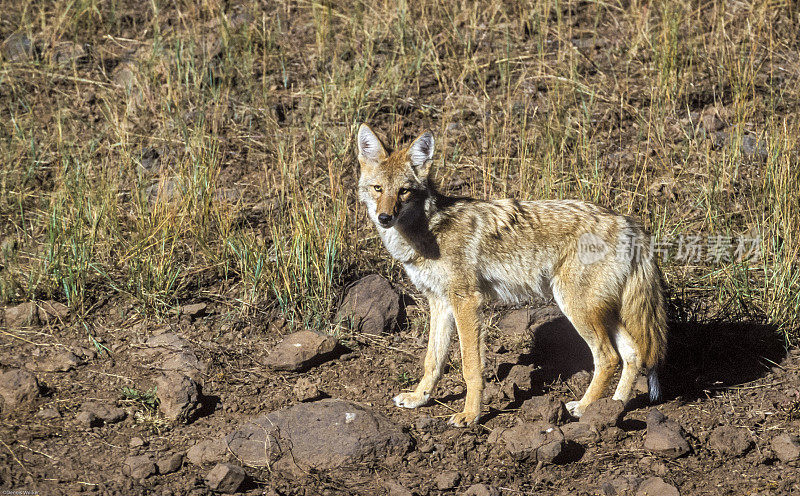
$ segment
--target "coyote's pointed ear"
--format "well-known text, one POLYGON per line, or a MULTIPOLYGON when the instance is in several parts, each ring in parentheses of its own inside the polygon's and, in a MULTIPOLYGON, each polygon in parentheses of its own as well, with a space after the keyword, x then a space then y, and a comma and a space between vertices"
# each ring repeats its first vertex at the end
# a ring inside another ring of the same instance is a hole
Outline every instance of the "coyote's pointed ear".
POLYGON ((366 124, 360 124, 357 140, 358 144, 359 161, 363 164, 366 162, 377 163, 386 158, 386 151, 378 138, 366 124))
POLYGON ((430 131, 426 131, 411 144, 408 150, 408 156, 416 174, 422 178, 426 178, 430 170, 430 165, 433 158, 434 150, 434 137, 430 131))

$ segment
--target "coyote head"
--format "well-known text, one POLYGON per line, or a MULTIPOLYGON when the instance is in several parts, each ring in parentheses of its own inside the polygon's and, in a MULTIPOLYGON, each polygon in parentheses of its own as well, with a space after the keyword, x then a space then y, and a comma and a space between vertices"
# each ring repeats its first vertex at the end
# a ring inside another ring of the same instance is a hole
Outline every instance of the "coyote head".
POLYGON ((419 207, 431 191, 428 179, 434 150, 434 137, 428 130, 406 147, 388 154, 379 139, 366 124, 362 124, 359 129, 357 140, 358 144, 358 158, 361 168, 359 183, 359 198, 366 205, 369 215, 376 224, 387 229, 391 228, 409 212, 419 207))

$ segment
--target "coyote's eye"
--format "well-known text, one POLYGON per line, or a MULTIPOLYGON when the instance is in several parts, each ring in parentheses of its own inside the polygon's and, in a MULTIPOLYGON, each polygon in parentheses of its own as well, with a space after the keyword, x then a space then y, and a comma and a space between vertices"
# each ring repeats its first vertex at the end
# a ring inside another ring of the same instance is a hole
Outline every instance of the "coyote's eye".
POLYGON ((378 185, 374 185, 373 187, 376 192, 382 192, 382 187, 378 185))

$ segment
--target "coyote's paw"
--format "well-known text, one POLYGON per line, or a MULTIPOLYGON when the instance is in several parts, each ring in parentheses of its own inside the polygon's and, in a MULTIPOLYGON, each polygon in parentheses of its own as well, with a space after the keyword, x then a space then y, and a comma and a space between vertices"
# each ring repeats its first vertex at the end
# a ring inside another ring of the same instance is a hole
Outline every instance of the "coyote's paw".
POLYGON ((565 404, 566 408, 571 415, 576 418, 580 418, 583 414, 584 410, 581 405, 579 401, 571 401, 565 404))
POLYGON ((476 423, 480 415, 478 413, 466 411, 452 415, 448 422, 451 425, 457 427, 465 427, 472 424, 476 423))
POLYGON ((426 394, 419 394, 415 392, 411 392, 409 393, 402 393, 393 398, 394 404, 399 407, 408 408, 416 408, 425 404, 428 402, 430 396, 426 394))

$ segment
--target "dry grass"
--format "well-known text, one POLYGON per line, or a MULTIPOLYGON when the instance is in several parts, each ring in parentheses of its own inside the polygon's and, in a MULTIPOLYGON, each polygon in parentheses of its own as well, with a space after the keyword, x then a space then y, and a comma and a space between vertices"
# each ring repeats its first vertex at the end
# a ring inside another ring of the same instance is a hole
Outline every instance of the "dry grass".
POLYGON ((516 2, 293 2, 279 0, 265 3, 245 1, 231 8, 213 0, 199 3, 59 1, 7 6, 0 27, 4 54, 0 75, 0 302, 57 297, 85 316, 112 295, 144 312, 159 314, 196 297, 222 299, 244 312, 275 309, 308 326, 326 328, 345 280, 375 270, 401 281, 400 268, 386 259, 373 230, 356 206, 353 138, 358 122, 369 121, 393 146, 429 127, 437 135, 437 174, 444 188, 479 197, 584 198, 642 218, 658 239, 668 243, 685 236, 717 237, 760 236, 758 260, 676 260, 674 255, 663 265, 676 303, 695 318, 722 316, 770 321, 791 335, 797 329, 800 304, 799 246, 800 15, 792 1, 516 2))

